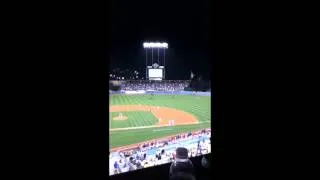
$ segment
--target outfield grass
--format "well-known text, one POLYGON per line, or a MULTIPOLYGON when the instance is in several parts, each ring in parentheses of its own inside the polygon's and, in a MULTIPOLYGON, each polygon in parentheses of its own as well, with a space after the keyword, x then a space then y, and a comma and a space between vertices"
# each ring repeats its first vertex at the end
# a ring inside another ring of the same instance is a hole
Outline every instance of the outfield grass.
MULTIPOLYGON (((192 131, 204 128, 210 127, 210 109, 211 111, 210 102, 211 97, 207 96, 177 95, 110 95, 110 105, 136 105, 140 104, 143 105, 162 106, 169 107, 185 111, 190 113, 194 115, 198 120, 201 124, 169 127, 153 128, 139 129, 116 131, 112 131, 110 137, 110 148, 117 147, 132 144, 144 141, 167 136, 184 132, 192 131)), ((136 112, 124 112, 123 114, 129 118, 124 121, 120 121, 110 120, 110 128, 132 127, 143 126, 148 126, 156 124, 157 120, 151 113, 138 111, 136 112)), ((118 113, 110 113, 110 118, 118 115, 118 113)))

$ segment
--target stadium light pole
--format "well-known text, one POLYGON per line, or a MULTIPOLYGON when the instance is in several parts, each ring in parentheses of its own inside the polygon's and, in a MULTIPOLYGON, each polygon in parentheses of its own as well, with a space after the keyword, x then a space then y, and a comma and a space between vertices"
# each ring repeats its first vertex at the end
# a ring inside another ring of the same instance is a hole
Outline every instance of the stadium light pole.
POLYGON ((148 75, 147 68, 147 48, 145 48, 146 50, 146 80, 148 75))
POLYGON ((163 75, 164 75, 163 77, 165 78, 165 49, 168 49, 168 43, 158 43, 160 42, 155 43, 149 42, 151 43, 145 42, 143 44, 143 48, 147 49, 146 50, 146 79, 148 78, 148 67, 147 69, 148 64, 147 63, 148 63, 147 58, 148 54, 147 53, 149 48, 151 48, 152 54, 151 61, 153 65, 153 48, 157 48, 158 50, 158 54, 157 63, 161 63, 160 62, 159 50, 163 48, 164 50, 164 71, 163 75))
POLYGON ((165 48, 164 51, 164 74, 163 72, 164 76, 164 80, 165 78, 165 48))

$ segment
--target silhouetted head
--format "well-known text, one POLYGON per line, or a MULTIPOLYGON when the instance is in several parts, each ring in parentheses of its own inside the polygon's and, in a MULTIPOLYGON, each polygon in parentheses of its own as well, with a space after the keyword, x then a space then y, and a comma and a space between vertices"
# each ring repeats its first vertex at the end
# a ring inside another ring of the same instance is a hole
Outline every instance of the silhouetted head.
POLYGON ((171 176, 170 176, 169 180, 196 180, 196 179, 192 174, 183 172, 179 172, 175 174, 171 176))
POLYGON ((181 172, 193 174, 194 172, 194 168, 192 163, 188 158, 188 151, 186 148, 180 147, 176 149, 176 158, 171 165, 169 173, 170 175, 171 176, 177 173, 181 172))

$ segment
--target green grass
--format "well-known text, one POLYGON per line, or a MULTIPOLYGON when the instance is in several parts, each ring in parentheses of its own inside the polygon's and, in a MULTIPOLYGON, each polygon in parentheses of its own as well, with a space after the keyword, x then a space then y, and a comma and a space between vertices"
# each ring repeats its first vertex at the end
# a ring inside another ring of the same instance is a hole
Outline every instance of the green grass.
POLYGON ((110 141, 109 141, 111 148, 116 147, 122 146, 130 144, 154 139, 172 135, 184 132, 188 132, 210 127, 210 122, 206 122, 208 123, 204 123, 195 125, 188 125, 169 127, 152 128, 142 129, 129 130, 121 131, 115 131, 111 133, 110 137, 110 141))
MULTIPOLYGON (((149 105, 170 107, 188 112, 194 115, 198 120, 201 124, 193 125, 189 125, 169 127, 153 128, 141 129, 129 130, 115 131, 111 132, 110 139, 110 147, 117 147, 137 143, 144 141, 167 136, 184 132, 192 131, 204 128, 210 127, 211 116, 210 114, 211 110, 210 99, 212 97, 204 96, 180 95, 114 95, 110 95, 110 105, 149 105)), ((131 127, 143 126, 147 126, 155 124, 157 120, 151 113, 138 111, 136 112, 121 112, 128 117, 128 120, 122 121, 118 121, 110 120, 110 128, 131 127)), ((119 113, 110 113, 110 117, 117 116, 119 113)))
MULTIPOLYGON (((133 112, 121 112, 123 115, 124 116, 128 117, 128 119, 121 121, 117 120, 114 120, 110 121, 110 128, 118 128, 133 127, 150 126, 155 124, 159 121, 158 120, 153 114, 149 112, 140 111, 137 111, 133 112)), ((119 114, 119 112, 114 112, 110 113, 110 119, 114 119, 113 118, 118 116, 119 114)))

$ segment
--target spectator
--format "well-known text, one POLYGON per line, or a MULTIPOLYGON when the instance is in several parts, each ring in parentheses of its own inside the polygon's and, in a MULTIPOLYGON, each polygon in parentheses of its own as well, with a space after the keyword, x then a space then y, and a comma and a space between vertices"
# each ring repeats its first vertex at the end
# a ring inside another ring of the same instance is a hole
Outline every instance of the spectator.
POLYGON ((146 161, 144 164, 144 168, 150 167, 152 165, 146 161))
POLYGON ((140 161, 138 161, 137 164, 137 169, 142 169, 144 167, 142 166, 140 161))
POLYGON ((189 173, 179 172, 175 174, 170 177, 169 180, 196 180, 195 176, 189 173))
POLYGON ((196 155, 196 150, 192 149, 191 156, 191 157, 195 157, 196 155))
POLYGON ((211 156, 212 155, 208 154, 204 156, 203 157, 201 163, 204 168, 209 169, 211 160, 211 156))
POLYGON ((170 159, 171 161, 174 160, 173 155, 173 153, 170 153, 170 159))
POLYGON ((118 162, 116 161, 115 160, 114 167, 114 174, 121 173, 118 162))
POLYGON ((123 159, 120 159, 118 164, 120 169, 124 168, 125 164, 122 160, 123 159))
POLYGON ((135 170, 134 164, 133 163, 129 161, 128 163, 129 169, 129 171, 131 171, 135 170))
POLYGON ((180 147, 176 149, 176 158, 172 164, 171 163, 170 172, 170 176, 178 172, 183 172, 193 174, 194 172, 193 166, 192 162, 188 159, 188 150, 186 148, 180 147))

